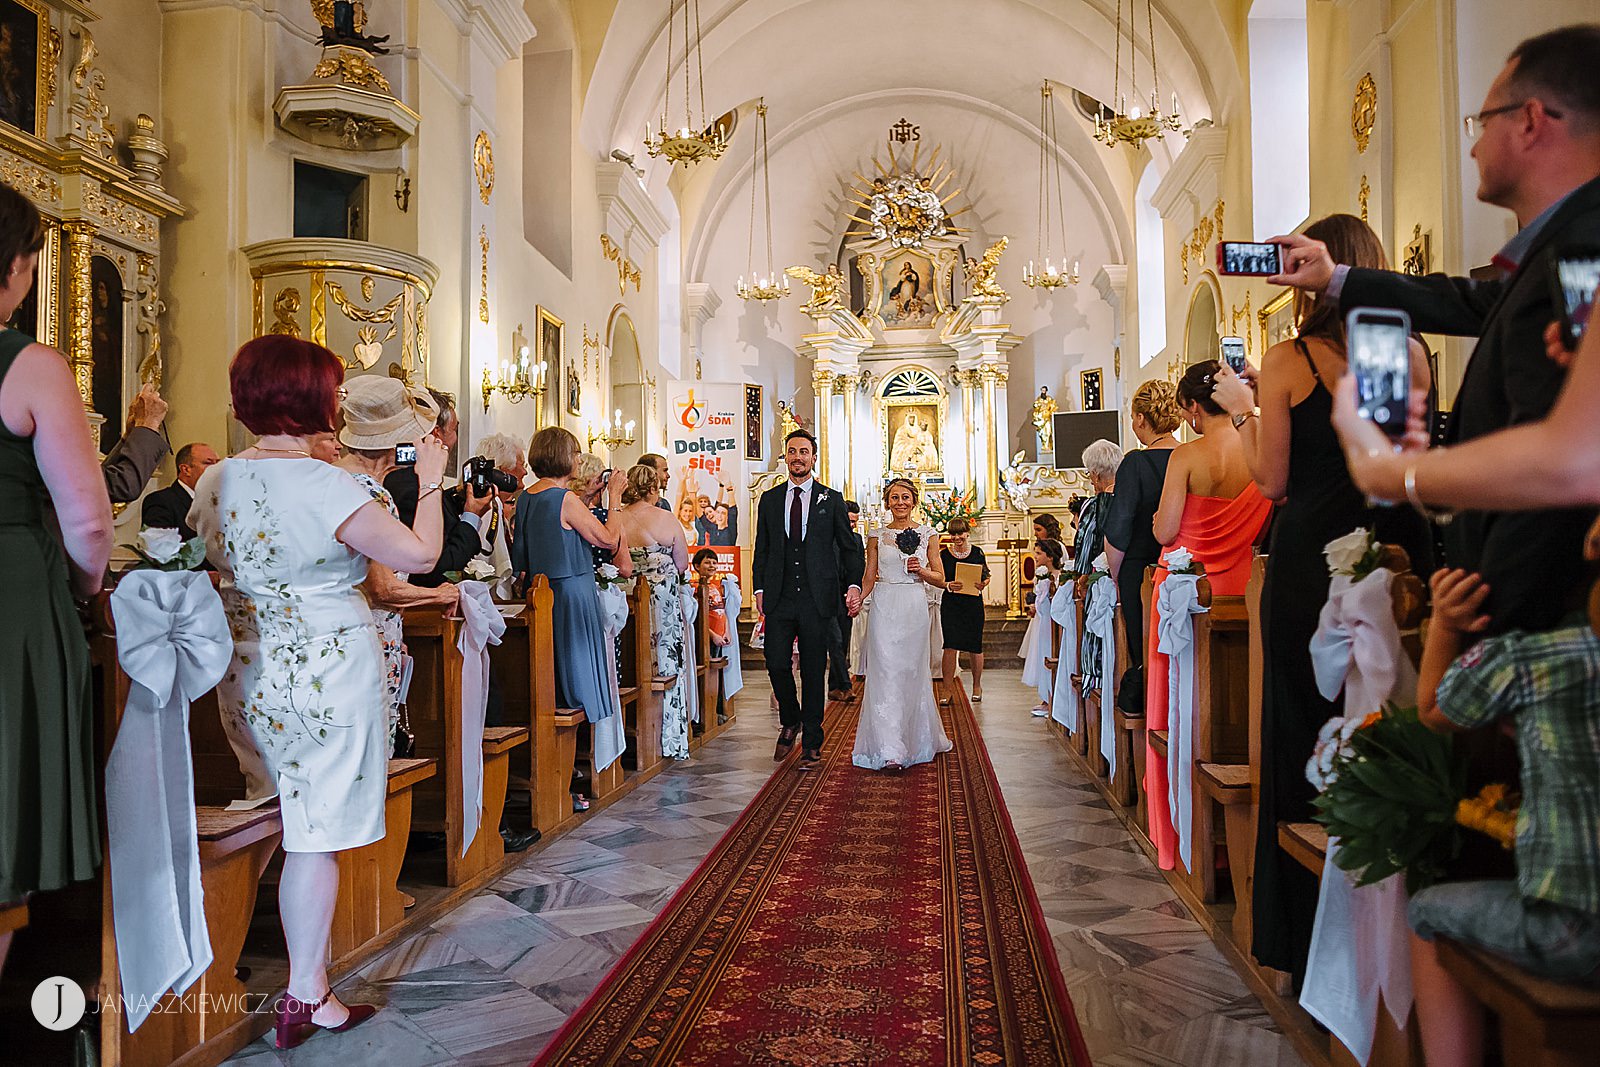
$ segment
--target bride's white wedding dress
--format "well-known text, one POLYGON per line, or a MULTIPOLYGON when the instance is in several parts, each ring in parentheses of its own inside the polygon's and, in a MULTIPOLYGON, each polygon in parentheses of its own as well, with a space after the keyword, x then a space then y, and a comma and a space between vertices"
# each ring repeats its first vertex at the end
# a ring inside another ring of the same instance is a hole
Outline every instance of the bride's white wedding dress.
MULTIPOLYGON (((905 570, 906 557, 896 545, 896 539, 903 531, 883 528, 878 535, 877 557, 878 575, 872 591, 871 624, 865 637, 866 678, 853 756, 854 765, 875 770, 894 763, 904 767, 931 761, 937 754, 953 748, 943 728, 933 688, 931 661, 931 624, 929 587, 905 570)), ((925 525, 916 527, 921 543, 916 553, 925 569, 929 566, 928 546, 936 531, 925 525)))

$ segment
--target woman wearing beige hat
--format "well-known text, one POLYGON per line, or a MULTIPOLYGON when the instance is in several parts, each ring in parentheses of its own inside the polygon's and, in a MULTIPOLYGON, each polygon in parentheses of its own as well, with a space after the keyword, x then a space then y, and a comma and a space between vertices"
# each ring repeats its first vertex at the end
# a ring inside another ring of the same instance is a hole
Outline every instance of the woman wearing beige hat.
MULTIPOLYGON (((396 505, 382 481, 396 467, 396 446, 411 445, 429 435, 435 424, 438 408, 426 390, 410 390, 401 381, 383 376, 366 375, 347 380, 341 405, 344 426, 337 437, 345 452, 334 464, 349 473, 376 500, 398 518, 396 505)), ((407 573, 398 573, 377 562, 371 562, 363 589, 369 602, 382 645, 391 758, 397 738, 404 653, 401 611, 410 606, 454 607, 459 597, 457 586, 448 582, 434 589, 409 585, 407 573)))

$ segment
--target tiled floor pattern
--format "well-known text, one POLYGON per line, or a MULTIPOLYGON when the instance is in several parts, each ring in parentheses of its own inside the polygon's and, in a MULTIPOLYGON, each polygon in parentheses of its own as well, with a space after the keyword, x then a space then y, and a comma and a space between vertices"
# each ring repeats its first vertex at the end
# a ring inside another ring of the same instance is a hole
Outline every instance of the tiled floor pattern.
MULTIPOLYGON (((229 1061, 251 1067, 374 1064, 395 1067, 455 1064, 526 1066, 673 894, 772 773, 771 744, 777 730, 763 678, 752 678, 736 726, 711 744, 537 851, 508 876, 339 986, 341 997, 386 1005, 378 1017, 345 1036, 320 1034, 292 1053, 277 1053, 265 1038, 229 1061)), ((1096 791, 1027 709, 1034 700, 1013 670, 988 673, 978 717, 1051 932, 1096 1067, 1167 1065, 1275 1067, 1300 1063, 1285 1037, 1132 841, 1096 791)))

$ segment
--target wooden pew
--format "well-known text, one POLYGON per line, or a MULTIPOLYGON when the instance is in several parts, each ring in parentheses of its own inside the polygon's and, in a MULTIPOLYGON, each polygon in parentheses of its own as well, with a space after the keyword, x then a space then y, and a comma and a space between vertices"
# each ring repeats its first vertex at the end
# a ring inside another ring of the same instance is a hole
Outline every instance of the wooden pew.
POLYGON ((571 794, 579 726, 587 721, 582 711, 557 707, 553 634, 553 594, 546 576, 537 574, 530 585, 522 613, 509 619, 501 645, 489 647, 496 681, 508 721, 528 725, 530 744, 512 748, 509 761, 510 775, 529 791, 534 825, 545 835, 553 832, 573 817, 571 794))
MULTIPOLYGON (((697 662, 701 667, 701 721, 694 729, 704 743, 721 734, 726 727, 728 719, 722 712, 723 698, 722 670, 727 664, 727 651, 713 643, 710 624, 711 604, 709 581, 697 580, 697 594, 699 605, 696 624, 697 662)), ((713 579, 720 583, 721 575, 713 579)))
MULTIPOLYGON (((1090 691, 1085 689, 1083 682, 1087 669, 1081 658, 1086 622, 1086 611, 1093 575, 1079 577, 1073 584, 1074 607, 1078 634, 1079 654, 1078 673, 1074 678, 1080 695, 1082 717, 1078 740, 1078 750, 1085 758, 1092 773, 1108 781, 1111 771, 1100 752, 1100 732, 1102 695, 1106 689, 1090 691)), ((1115 678, 1104 683, 1112 688, 1114 701, 1115 678)))
POLYGON ((29 917, 28 907, 25 901, 14 901, 0 904, 0 935, 10 934, 27 926, 29 917))
MULTIPOLYGON (((1134 747, 1135 742, 1143 747, 1143 715, 1129 715, 1114 703, 1112 719, 1115 732, 1115 759, 1110 771, 1110 782, 1113 800, 1125 807, 1134 807, 1138 802, 1138 794, 1142 786, 1136 766, 1134 747)), ((1117 675, 1114 691, 1116 697, 1120 697, 1123 677, 1132 661, 1123 614, 1119 606, 1115 622, 1117 675)))
POLYGON ((1575 1067, 1596 1063, 1596 1049, 1600 1044, 1600 990, 1538 978, 1504 959, 1442 937, 1437 942, 1440 961, 1498 1020, 1503 1061, 1529 1067, 1575 1067))
POLYGON ((413 798, 416 785, 434 776, 438 767, 433 759, 411 758, 389 760, 384 838, 366 846, 337 853, 340 877, 330 940, 330 960, 336 968, 357 956, 371 943, 404 921, 406 895, 397 888, 412 824, 413 798))
POLYGON ((483 753, 483 809, 479 830, 464 856, 461 851, 465 829, 461 777, 462 758, 460 622, 433 608, 407 610, 404 615, 404 635, 414 666, 408 706, 411 725, 416 737, 416 756, 438 761, 438 773, 415 787, 421 810, 412 819, 417 829, 445 832, 446 883, 453 887, 473 881, 499 865, 504 856, 504 844, 498 832, 509 781, 509 754, 514 748, 528 743, 530 730, 525 726, 485 728, 481 742, 483 753))
MULTIPOLYGON (((1210 610, 1194 617, 1196 681, 1196 735, 1194 739, 1193 855, 1196 869, 1189 873, 1197 893, 1207 902, 1216 900, 1216 863, 1219 841, 1216 805, 1234 814, 1220 829, 1224 838, 1230 825, 1241 831, 1240 846, 1248 835, 1243 826, 1249 803, 1249 693, 1248 616, 1245 596, 1210 596, 1210 610)), ((1237 846, 1228 849, 1230 863, 1237 846)))
POLYGON ((651 602, 648 582, 640 577, 630 595, 630 611, 629 620, 621 636, 622 649, 620 683, 625 693, 631 690, 632 698, 624 703, 627 744, 627 753, 624 757, 634 772, 642 775, 654 771, 662 762, 662 695, 666 687, 657 680, 652 639, 651 602))

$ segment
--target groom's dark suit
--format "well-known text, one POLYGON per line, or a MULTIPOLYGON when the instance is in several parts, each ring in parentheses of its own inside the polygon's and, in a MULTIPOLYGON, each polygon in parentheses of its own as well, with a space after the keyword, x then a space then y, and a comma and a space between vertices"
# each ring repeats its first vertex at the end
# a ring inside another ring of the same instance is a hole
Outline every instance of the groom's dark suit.
POLYGON ((787 480, 762 495, 758 507, 752 585, 761 594, 766 618, 765 657, 784 729, 803 727, 802 748, 813 751, 821 746, 830 621, 842 611, 844 591, 861 583, 865 562, 862 541, 850 529, 844 496, 818 482, 810 481, 797 504, 793 482, 787 480), (797 636, 800 650, 801 699, 797 701, 790 656, 797 636), (798 511, 800 529, 792 528, 798 511))

